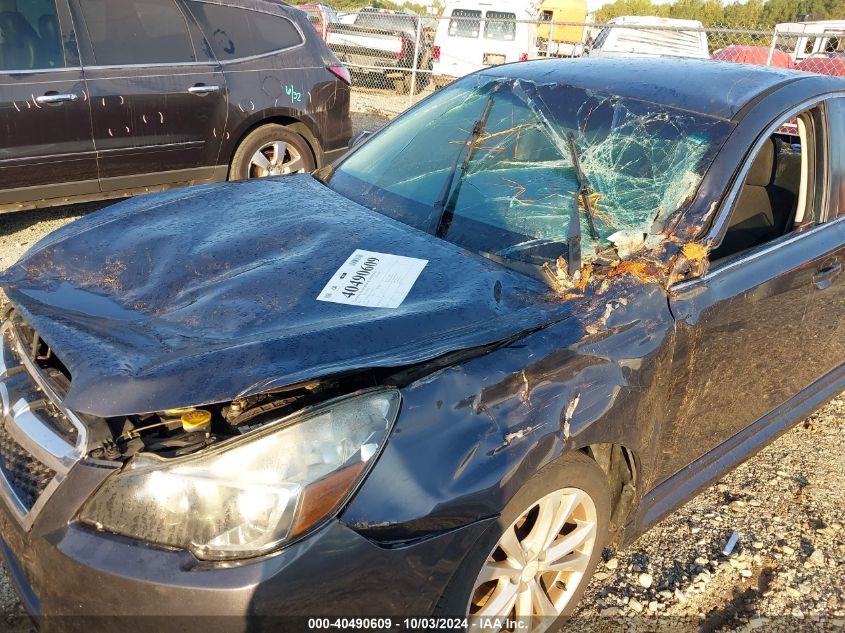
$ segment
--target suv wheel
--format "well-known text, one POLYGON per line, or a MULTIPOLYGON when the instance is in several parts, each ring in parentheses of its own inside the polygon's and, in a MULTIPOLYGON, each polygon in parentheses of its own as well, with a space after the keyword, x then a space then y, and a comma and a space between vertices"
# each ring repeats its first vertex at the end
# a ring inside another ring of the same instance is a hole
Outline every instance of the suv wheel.
POLYGON ((310 147, 303 137, 282 125, 270 124, 254 130, 242 141, 235 153, 230 167, 229 180, 238 180, 311 172, 316 166, 310 147))
POLYGON ((558 629, 575 608, 588 583, 605 545, 611 508, 609 488, 604 473, 594 461, 582 453, 574 453, 557 462, 548 465, 532 477, 507 505, 498 521, 491 525, 469 552, 451 582, 437 609, 438 615, 477 618, 506 618, 520 621, 519 629, 532 632, 558 629))

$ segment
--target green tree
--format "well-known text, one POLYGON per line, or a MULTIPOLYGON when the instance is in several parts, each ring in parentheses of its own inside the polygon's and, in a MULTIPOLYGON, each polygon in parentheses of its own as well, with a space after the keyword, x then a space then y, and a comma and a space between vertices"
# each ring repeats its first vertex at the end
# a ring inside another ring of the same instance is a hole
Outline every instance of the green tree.
POLYGON ((790 22, 796 21, 800 13, 799 4, 793 0, 769 0, 765 3, 764 12, 764 20, 766 24, 772 26, 777 23, 790 22))
POLYGON ((747 28, 749 29, 758 28, 765 25, 764 15, 765 11, 765 5, 763 0, 747 0, 747 2, 735 2, 724 7, 724 25, 736 28, 747 28))
POLYGON ((668 16, 669 9, 667 5, 656 5, 652 4, 651 0, 615 0, 615 2, 604 5, 596 14, 596 22, 601 24, 606 22, 611 19, 617 17, 630 15, 639 16, 668 16))

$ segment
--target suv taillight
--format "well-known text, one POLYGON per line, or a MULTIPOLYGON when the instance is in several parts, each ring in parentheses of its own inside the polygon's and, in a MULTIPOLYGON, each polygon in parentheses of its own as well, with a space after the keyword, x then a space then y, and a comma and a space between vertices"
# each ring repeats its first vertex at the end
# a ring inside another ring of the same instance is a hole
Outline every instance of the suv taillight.
POLYGON ((528 55, 527 53, 522 53, 519 58, 520 63, 521 62, 528 61, 529 56, 528 55))
POLYGON ((439 46, 434 46, 433 51, 433 61, 438 62, 440 61, 441 57, 441 47, 439 46))
POLYGON ((345 66, 341 65, 333 65, 327 67, 328 70, 341 80, 348 85, 351 85, 351 75, 349 71, 345 66))
POLYGON ((396 55, 396 60, 400 60, 404 59, 406 50, 407 43, 408 41, 404 35, 401 36, 400 51, 396 55))

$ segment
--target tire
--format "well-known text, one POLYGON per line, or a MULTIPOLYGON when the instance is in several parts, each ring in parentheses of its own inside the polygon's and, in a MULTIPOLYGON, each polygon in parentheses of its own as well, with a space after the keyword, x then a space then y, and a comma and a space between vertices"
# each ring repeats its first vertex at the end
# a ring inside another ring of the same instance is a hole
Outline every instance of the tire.
MULTIPOLYGON (((408 71, 403 78, 395 80, 395 89, 399 94, 404 95, 409 94, 414 83, 413 73, 412 71, 408 71)), ((418 72, 416 78, 416 86, 414 89, 416 95, 423 91, 430 82, 430 75, 422 72, 418 72)))
POLYGON ((229 180, 240 180, 293 173, 304 173, 312 171, 316 168, 314 156, 308 143, 303 137, 284 126, 277 124, 268 124, 255 129, 244 138, 235 152, 229 169, 229 180), (267 167, 257 157, 260 152, 264 157, 267 167), (283 155, 281 162, 275 159, 280 151, 283 155))
MULTIPOLYGON (((476 615, 479 602, 490 601, 481 608, 490 607, 495 597, 504 595, 506 590, 513 590, 507 582, 517 587, 516 591, 523 592, 523 586, 530 587, 522 578, 516 581, 504 578, 490 582, 493 588, 487 597, 483 595, 490 584, 478 585, 482 569, 488 561, 500 560, 505 553, 499 541, 514 524, 529 515, 514 534, 519 534, 519 529, 526 530, 524 542, 529 542, 532 530, 531 516, 536 519, 545 500, 561 494, 561 499, 580 499, 579 494, 585 494, 592 502, 594 508, 595 527, 591 550, 584 546, 581 552, 574 551, 566 558, 579 554, 579 570, 575 572, 563 572, 569 576, 551 576, 555 571, 541 572, 545 576, 533 576, 534 582, 543 586, 550 582, 562 609, 556 610, 557 616, 530 619, 530 628, 517 628, 528 631, 557 630, 574 611, 600 558, 608 536, 608 526, 611 513, 611 497, 605 474, 593 460, 581 452, 575 452, 545 467, 534 475, 512 498, 502 512, 499 520, 491 524, 467 554, 450 582, 435 611, 436 616, 459 618, 476 615), (565 589, 558 583, 555 579, 564 583, 565 589)), ((586 533, 588 520, 578 524, 565 522, 552 544, 561 548, 566 537, 576 538, 574 532, 586 533)), ((531 578, 537 563, 529 562, 521 571, 531 578)), ((581 506, 577 506, 573 516, 579 516, 581 506)), ((508 557, 501 565, 507 565, 512 558, 508 557)))
POLYGON ((417 87, 416 92, 422 92, 431 82, 431 72, 423 73, 421 72, 417 74, 417 87))
POLYGON ((410 86, 411 82, 403 72, 402 76, 393 79, 393 87, 397 94, 402 95, 407 95, 410 91, 410 86))

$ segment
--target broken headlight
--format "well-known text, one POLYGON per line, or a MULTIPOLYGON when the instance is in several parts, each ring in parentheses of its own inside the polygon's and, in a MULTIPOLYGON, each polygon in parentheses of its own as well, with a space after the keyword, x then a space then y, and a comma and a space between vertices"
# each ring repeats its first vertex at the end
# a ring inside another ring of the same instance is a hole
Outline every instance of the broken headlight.
POLYGON ((124 470, 109 477, 80 511, 79 519, 100 529, 159 544, 186 549, 201 559, 216 560, 248 557, 263 554, 311 530, 336 511, 361 481, 385 441, 398 412, 400 397, 397 391, 380 391, 341 400, 278 423, 274 423, 247 437, 201 454, 168 462, 148 457, 135 457, 124 470))

